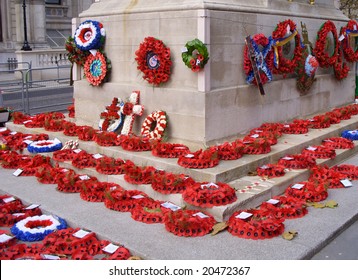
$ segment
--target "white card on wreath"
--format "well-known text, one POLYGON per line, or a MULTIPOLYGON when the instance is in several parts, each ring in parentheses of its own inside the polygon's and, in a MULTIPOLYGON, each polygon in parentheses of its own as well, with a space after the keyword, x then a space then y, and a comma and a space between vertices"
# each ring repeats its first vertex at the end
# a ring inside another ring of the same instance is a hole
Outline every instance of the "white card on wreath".
POLYGON ((12 174, 17 177, 24 171, 22 169, 18 169, 12 174))
POLYGON ((267 202, 267 203, 275 205, 279 203, 281 201, 274 199, 269 199, 267 202))
POLYGON ((4 203, 8 203, 16 200, 17 199, 13 197, 10 197, 2 199, 4 203))
POLYGON ((96 154, 95 155, 94 153, 93 158, 98 159, 103 158, 103 155, 102 155, 98 153, 96 154))
POLYGON ((41 205, 36 204, 32 204, 30 205, 24 209, 28 210, 31 210, 39 207, 41 205))
POLYGON ((5 234, 1 234, 0 237, 0 243, 4 243, 14 238, 15 237, 5 234))
POLYGON ((115 245, 111 243, 109 244, 105 247, 102 250, 107 253, 112 254, 120 247, 116 245, 115 245))
POLYGON ((294 158, 286 156, 281 159, 289 161, 294 159, 294 158))
POLYGON ((161 206, 163 206, 165 208, 169 209, 173 211, 176 211, 182 208, 170 202, 164 202, 166 203, 162 203, 161 206))
POLYGON ((78 238, 82 238, 91 233, 85 230, 81 229, 79 230, 72 235, 78 238))
POLYGON ((49 260, 60 260, 60 257, 55 255, 46 254, 42 254, 44 255, 41 255, 44 259, 49 260))
POLYGON ((194 214, 191 216, 195 216, 193 217, 197 216, 203 219, 205 218, 209 218, 209 216, 204 214, 205 213, 199 212, 194 214))
POLYGON ((353 185, 351 181, 347 179, 342 180, 340 181, 343 185, 345 188, 352 187, 353 185))
POLYGON ((141 199, 145 197, 142 195, 134 195, 136 196, 132 196, 131 198, 136 199, 141 199))
POLYGON ((300 190, 301 189, 305 186, 304 184, 300 184, 296 183, 298 184, 293 185, 291 188, 300 190))
POLYGON ((243 219, 243 220, 248 218, 252 216, 254 214, 249 213, 242 211, 244 212, 242 212, 234 217, 236 218, 243 219))
POLYGON ((80 180, 88 180, 91 178, 87 175, 83 175, 79 176, 80 180))

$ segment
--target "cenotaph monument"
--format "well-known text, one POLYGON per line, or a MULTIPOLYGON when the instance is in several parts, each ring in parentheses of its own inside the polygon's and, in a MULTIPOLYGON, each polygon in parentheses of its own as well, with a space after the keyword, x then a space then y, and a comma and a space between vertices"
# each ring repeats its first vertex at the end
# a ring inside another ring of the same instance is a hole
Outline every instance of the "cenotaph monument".
MULTIPOLYGON (((111 62, 112 68, 108 81, 100 86, 91 86, 83 76, 83 71, 79 66, 75 71, 74 91, 76 115, 76 122, 98 127, 99 115, 115 96, 124 100, 128 98, 132 91, 140 91, 140 103, 145 109, 143 116, 136 119, 133 132, 139 134, 141 125, 145 116, 156 110, 166 111, 169 123, 167 133, 170 141, 200 146, 213 145, 235 137, 265 122, 282 122, 306 116, 346 104, 354 100, 355 77, 352 63, 348 64, 351 70, 346 79, 339 81, 335 79, 332 68, 319 68, 316 74, 316 80, 308 94, 303 95, 296 89, 296 74, 280 75, 274 74, 271 82, 264 85, 265 95, 261 95, 257 86, 247 84, 243 65, 244 59, 245 37, 261 33, 269 37, 279 23, 288 19, 296 23, 298 32, 301 33, 301 21, 307 28, 310 41, 315 45, 317 34, 322 24, 329 20, 335 23, 338 34, 341 27, 346 25, 348 20, 337 7, 336 0, 318 0, 314 1, 302 0, 171 0, 99 0, 73 20, 73 31, 82 22, 89 19, 101 22, 106 32, 104 51, 111 62), (172 65, 169 81, 158 86, 150 84, 143 78, 143 73, 137 69, 135 54, 145 37, 153 37, 162 41, 170 50, 172 65), (201 71, 193 72, 182 61, 183 48, 187 42, 196 38, 200 39, 207 47, 209 54, 209 61, 201 71)), ((291 43, 290 53, 295 46, 291 43)))

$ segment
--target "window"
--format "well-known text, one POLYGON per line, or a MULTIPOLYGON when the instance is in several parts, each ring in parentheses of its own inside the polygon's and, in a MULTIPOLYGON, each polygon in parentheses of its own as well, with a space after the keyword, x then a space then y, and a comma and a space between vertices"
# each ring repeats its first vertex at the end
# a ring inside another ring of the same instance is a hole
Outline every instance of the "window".
POLYGON ((45 0, 45 3, 48 4, 61 5, 61 0, 45 0))

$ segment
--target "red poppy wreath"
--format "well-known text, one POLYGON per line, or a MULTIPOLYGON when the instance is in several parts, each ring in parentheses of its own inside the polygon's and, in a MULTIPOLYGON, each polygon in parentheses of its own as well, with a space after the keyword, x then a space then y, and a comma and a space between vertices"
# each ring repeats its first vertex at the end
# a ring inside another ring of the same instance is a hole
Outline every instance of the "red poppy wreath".
POLYGON ((328 20, 321 27, 317 35, 316 46, 315 44, 314 52, 317 59, 321 67, 326 68, 336 65, 338 60, 339 50, 339 45, 336 27, 333 22, 328 20), (334 50, 333 54, 329 55, 327 51, 326 52, 327 42, 327 37, 329 33, 332 33, 334 41, 334 50))
POLYGON ((346 60, 350 62, 354 62, 358 61, 358 47, 356 38, 358 35, 358 25, 357 21, 353 20, 350 20, 345 27, 342 27, 341 31, 341 35, 343 35, 344 39, 342 43, 343 53, 346 60), (350 40, 352 38, 354 38, 355 47, 353 48, 352 48, 350 40))
POLYGON ((303 52, 303 48, 301 42, 300 35, 296 28, 296 24, 292 20, 288 19, 278 24, 272 35, 274 42, 273 46, 274 48, 274 62, 275 66, 274 71, 275 74, 286 74, 293 73, 297 67, 300 60, 303 52), (293 39, 294 38, 295 42, 294 57, 290 60, 284 57, 283 52, 283 46, 293 39))
POLYGON ((142 43, 140 44, 139 49, 135 52, 137 64, 137 69, 143 72, 143 77, 148 83, 153 84, 157 86, 168 81, 171 73, 171 68, 172 62, 170 56, 170 49, 164 45, 163 41, 150 37, 146 37, 142 43))

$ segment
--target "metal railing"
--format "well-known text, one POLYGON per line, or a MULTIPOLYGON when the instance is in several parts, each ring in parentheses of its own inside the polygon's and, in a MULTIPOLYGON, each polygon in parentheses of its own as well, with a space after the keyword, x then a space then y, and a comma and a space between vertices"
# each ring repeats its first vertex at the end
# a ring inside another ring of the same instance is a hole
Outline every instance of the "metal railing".
POLYGON ((0 89, 3 93, 4 105, 11 107, 16 111, 22 111, 27 114, 31 114, 32 111, 43 112, 54 108, 63 111, 64 106, 72 105, 73 89, 70 83, 70 77, 71 65, 61 65, 61 62, 56 61, 56 67, 51 67, 31 68, 31 63, 26 63, 18 62, 17 68, 10 73, 8 72, 8 63, 0 63, 0 89))

